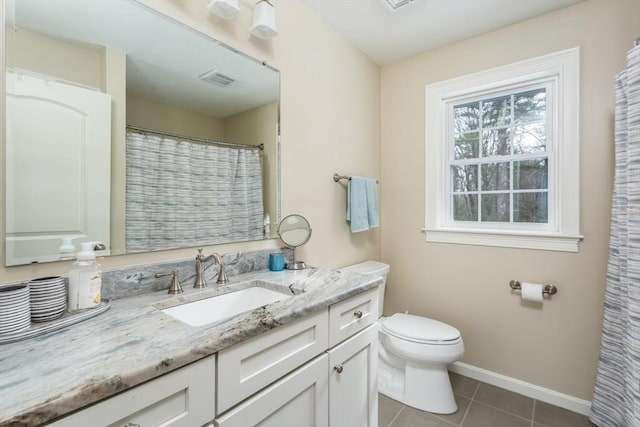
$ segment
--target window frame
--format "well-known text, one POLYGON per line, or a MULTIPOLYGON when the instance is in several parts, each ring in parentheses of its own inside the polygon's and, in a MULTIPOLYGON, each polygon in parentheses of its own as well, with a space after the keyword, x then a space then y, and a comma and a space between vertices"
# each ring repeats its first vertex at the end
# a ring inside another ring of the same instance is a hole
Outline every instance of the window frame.
MULTIPOLYGON (((455 146, 454 137, 455 133, 454 126, 449 126, 447 132, 446 141, 448 145, 446 163, 444 170, 446 188, 444 224, 447 227, 457 227, 463 229, 491 229, 496 227, 508 230, 554 231, 556 222, 555 207, 555 186, 547 185, 546 191, 548 199, 548 223, 515 223, 482 221, 482 201, 481 195, 492 193, 480 188, 475 192, 479 196, 478 221, 457 221, 453 219, 452 196, 459 193, 454 193, 452 187, 451 166, 464 164, 479 165, 494 163, 512 162, 530 159, 544 158, 548 159, 547 174, 548 183, 555 182, 555 156, 554 152, 556 141, 554 112, 557 108, 557 98, 555 88, 555 79, 541 79, 529 82, 525 85, 519 85, 515 87, 503 88, 497 92, 474 94, 472 98, 460 98, 447 101, 447 121, 449 125, 453 122, 453 110, 456 105, 484 101, 488 99, 524 92, 533 89, 544 88, 546 92, 545 141, 545 150, 534 153, 501 155, 488 159, 481 155, 482 149, 482 124, 478 127, 479 139, 479 157, 471 159, 454 159, 454 152, 455 146)), ((510 195, 510 202, 514 201, 512 195, 526 192, 512 189, 514 168, 510 167, 510 189, 501 191, 496 190, 495 193, 506 193, 510 195)), ((478 178, 480 182, 482 173, 479 169, 478 178)), ((514 212, 510 203, 510 215, 514 212)), ((512 127, 514 122, 507 126, 512 127)))
POLYGON ((578 242, 582 239, 579 228, 579 47, 436 83, 425 86, 425 149, 425 224, 426 240, 430 242, 452 243, 574 252, 578 252, 578 242), (452 148, 451 139, 454 132, 451 117, 453 106, 474 98, 485 99, 499 93, 514 93, 532 86, 539 87, 545 84, 553 91, 547 121, 547 141, 552 141, 543 154, 548 158, 548 224, 452 221, 451 200, 450 157, 452 148))

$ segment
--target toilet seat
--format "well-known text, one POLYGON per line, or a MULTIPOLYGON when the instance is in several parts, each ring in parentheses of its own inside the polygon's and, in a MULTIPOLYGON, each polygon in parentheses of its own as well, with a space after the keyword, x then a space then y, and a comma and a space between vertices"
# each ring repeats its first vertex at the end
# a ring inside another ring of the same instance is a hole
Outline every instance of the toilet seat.
POLYGON ((422 344, 439 345, 444 345, 457 344, 461 339, 460 332, 455 328, 442 322, 420 316, 401 313, 396 313, 384 321, 381 326, 381 330, 388 334, 404 340, 422 344))

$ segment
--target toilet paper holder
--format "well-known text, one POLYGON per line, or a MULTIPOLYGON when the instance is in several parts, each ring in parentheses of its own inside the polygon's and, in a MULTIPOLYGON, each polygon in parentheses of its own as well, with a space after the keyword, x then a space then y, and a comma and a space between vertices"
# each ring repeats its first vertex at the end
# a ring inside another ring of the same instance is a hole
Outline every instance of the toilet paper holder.
MULTIPOLYGON (((543 294, 552 295, 556 294, 557 292, 557 287, 554 285, 550 284, 546 284, 543 288, 543 294)), ((509 284, 510 288, 516 290, 520 290, 521 288, 521 283, 517 280, 511 280, 509 284)))

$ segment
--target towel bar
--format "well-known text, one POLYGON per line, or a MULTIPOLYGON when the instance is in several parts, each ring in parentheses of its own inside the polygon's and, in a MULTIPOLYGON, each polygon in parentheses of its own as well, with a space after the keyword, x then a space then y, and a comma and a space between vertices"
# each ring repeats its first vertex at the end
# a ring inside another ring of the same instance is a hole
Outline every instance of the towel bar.
MULTIPOLYGON (((333 178, 334 182, 338 182, 341 180, 351 180, 351 176, 345 175, 340 175, 336 173, 334 173, 333 178)), ((378 179, 377 181, 376 179, 376 183, 379 183, 378 179)))
MULTIPOLYGON (((551 284, 546 284, 543 289, 543 294, 552 295, 556 294, 557 292, 557 287, 551 284)), ((512 289, 517 290, 521 289, 521 283, 517 280, 511 280, 509 284, 511 288, 512 289)))

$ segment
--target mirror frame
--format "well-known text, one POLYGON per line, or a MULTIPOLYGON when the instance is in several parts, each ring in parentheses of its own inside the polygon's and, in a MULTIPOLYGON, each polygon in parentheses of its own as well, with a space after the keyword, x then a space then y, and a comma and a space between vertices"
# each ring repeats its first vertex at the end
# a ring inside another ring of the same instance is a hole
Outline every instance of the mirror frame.
POLYGON ((312 229, 308 220, 304 216, 297 214, 290 214, 281 220, 278 226, 277 233, 280 239, 285 246, 291 249, 295 249, 306 244, 310 240, 312 233, 312 229), (297 245, 293 245, 285 241, 282 237, 281 229, 286 220, 293 217, 301 219, 306 224, 306 228, 305 228, 308 232, 308 234, 304 241, 297 245))

